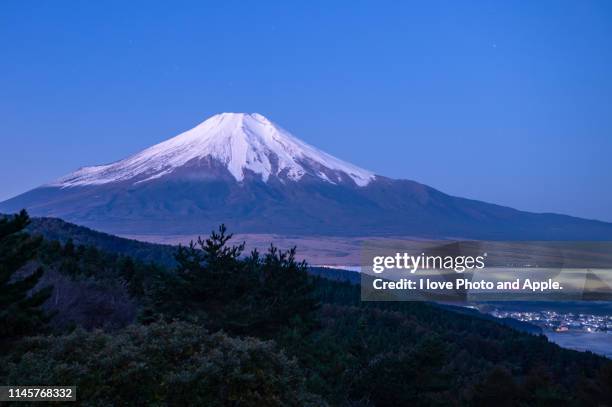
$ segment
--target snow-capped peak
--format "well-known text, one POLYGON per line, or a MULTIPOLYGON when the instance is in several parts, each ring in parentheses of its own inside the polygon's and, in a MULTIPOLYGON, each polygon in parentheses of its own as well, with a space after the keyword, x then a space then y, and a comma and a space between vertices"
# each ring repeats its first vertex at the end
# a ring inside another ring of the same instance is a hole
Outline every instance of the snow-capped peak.
POLYGON ((112 164, 82 168, 54 182, 50 185, 63 187, 93 185, 127 181, 144 182, 169 174, 192 160, 210 157, 224 165, 237 181, 244 179, 246 169, 259 174, 264 182, 271 176, 282 176, 290 180, 299 181, 306 173, 331 183, 341 182, 348 177, 359 186, 365 186, 375 177, 373 173, 338 159, 311 146, 296 138, 260 114, 232 113, 222 113, 211 117, 197 126, 175 137, 146 149, 130 157, 112 164))

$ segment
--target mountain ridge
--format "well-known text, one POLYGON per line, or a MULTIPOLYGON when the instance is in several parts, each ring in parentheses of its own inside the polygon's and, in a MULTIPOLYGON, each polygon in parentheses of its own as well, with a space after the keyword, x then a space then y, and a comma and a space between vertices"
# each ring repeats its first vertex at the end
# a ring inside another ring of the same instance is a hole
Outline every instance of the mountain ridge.
POLYGON ((414 181, 393 179, 377 175, 331 156, 303 142, 261 115, 226 113, 213 116, 195 128, 115 163, 81 169, 58 180, 0 203, 0 211, 9 213, 25 208, 35 216, 55 217, 113 234, 205 234, 223 222, 235 233, 268 233, 301 235, 354 236, 418 236, 436 238, 515 240, 612 240, 612 223, 555 214, 537 214, 470 199, 455 197, 414 181))

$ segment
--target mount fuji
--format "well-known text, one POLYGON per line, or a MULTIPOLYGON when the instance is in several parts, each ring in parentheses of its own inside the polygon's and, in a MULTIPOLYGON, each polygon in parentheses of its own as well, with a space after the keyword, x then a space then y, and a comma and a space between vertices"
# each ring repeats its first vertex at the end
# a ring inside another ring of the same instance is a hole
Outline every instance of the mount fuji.
POLYGON ((536 214, 473 200, 454 197, 413 181, 391 179, 368 171, 334 157, 300 140, 260 114, 222 113, 208 119, 192 129, 122 160, 109 164, 82 168, 59 179, 0 203, 0 212, 10 213, 25 208, 33 215, 56 217, 110 233, 147 235, 205 234, 223 222, 233 231, 241 233, 271 233, 293 235, 374 236, 407 236, 494 239, 557 240, 612 240, 612 224, 555 214, 536 214))
POLYGON ((184 167, 200 167, 194 172, 206 175, 202 167, 211 167, 211 160, 221 165, 239 182, 244 181, 247 173, 259 176, 263 182, 267 182, 271 176, 288 181, 298 181, 307 175, 321 179, 334 184, 340 182, 351 182, 363 187, 375 178, 373 174, 323 152, 299 140, 260 114, 223 113, 214 116, 192 129, 130 157, 112 164, 83 168, 52 183, 48 186, 65 187, 100 185, 125 181, 134 184, 142 183, 169 175, 184 167))

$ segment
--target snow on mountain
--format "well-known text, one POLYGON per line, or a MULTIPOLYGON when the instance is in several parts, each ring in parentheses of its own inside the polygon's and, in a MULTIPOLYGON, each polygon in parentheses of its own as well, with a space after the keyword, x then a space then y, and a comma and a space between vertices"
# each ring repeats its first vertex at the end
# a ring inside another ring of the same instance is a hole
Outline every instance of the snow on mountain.
POLYGON ((336 158, 301 141, 260 114, 224 113, 213 116, 197 126, 175 137, 146 149, 126 159, 106 165, 87 167, 82 168, 48 185, 58 187, 66 187, 107 184, 117 182, 131 181, 139 183, 162 177, 171 173, 194 159, 212 158, 223 164, 237 181, 243 181, 246 169, 260 175, 265 183, 272 176, 281 177, 298 182, 306 173, 333 184, 342 182, 347 176, 359 186, 365 186, 376 177, 370 172, 336 158))
POLYGON ((24 208, 33 216, 56 217, 95 229, 115 234, 172 236, 177 235, 202 235, 224 223, 234 232, 299 236, 367 236, 483 239, 502 240, 612 240, 612 224, 552 214, 536 214, 448 195, 415 181, 393 179, 371 173, 326 154, 299 140, 259 114, 224 113, 212 117, 191 130, 125 159, 108 165, 83 168, 51 184, 36 188, 0 203, 0 213, 15 213, 24 208))

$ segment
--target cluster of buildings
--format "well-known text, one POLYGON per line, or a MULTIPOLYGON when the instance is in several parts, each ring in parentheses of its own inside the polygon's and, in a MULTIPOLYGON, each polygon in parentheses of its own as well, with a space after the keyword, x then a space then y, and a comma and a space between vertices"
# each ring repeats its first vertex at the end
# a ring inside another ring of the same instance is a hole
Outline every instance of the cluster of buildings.
POLYGON ((495 310, 490 314, 498 318, 511 318, 533 324, 539 326, 544 329, 560 332, 580 331, 587 332, 608 332, 612 333, 612 315, 597 315, 577 313, 560 313, 553 311, 511 311, 495 310))

